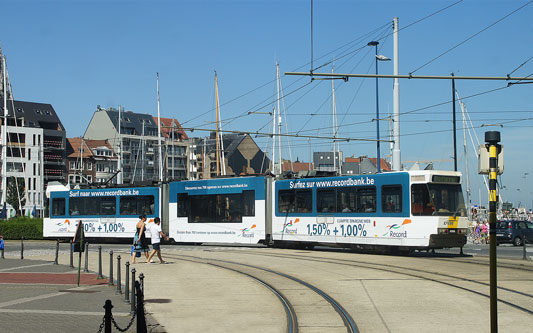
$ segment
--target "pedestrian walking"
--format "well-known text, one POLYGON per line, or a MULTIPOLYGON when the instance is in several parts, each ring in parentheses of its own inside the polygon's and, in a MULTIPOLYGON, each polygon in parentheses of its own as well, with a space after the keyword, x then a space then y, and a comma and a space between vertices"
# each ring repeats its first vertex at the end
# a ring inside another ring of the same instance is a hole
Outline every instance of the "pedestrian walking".
POLYGON ((143 251, 148 260, 149 255, 149 251, 148 240, 146 237, 146 222, 147 218, 146 215, 139 216, 139 221, 136 225, 136 232, 134 238, 133 244, 132 259, 132 264, 135 264, 136 257, 140 257, 143 251))
POLYGON ((154 219, 154 223, 149 226, 150 228, 152 247, 152 251, 147 259, 147 263, 151 263, 150 262, 156 252, 161 264, 167 263, 162 259, 160 248, 160 243, 161 237, 167 240, 170 239, 162 232, 160 224, 160 219, 161 218, 157 217, 154 219))
POLYGON ((476 224, 475 231, 475 243, 480 243, 481 227, 480 222, 479 224, 479 220, 476 224))
POLYGON ((487 244, 488 242, 488 226, 487 221, 484 221, 482 228, 482 243, 487 244))

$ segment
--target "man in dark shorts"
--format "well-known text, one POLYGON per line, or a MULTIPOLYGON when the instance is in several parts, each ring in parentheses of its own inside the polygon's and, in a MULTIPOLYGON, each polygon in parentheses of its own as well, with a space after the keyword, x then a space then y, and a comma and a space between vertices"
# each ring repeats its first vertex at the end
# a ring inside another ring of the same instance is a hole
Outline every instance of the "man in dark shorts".
POLYGON ((170 239, 161 231, 160 220, 160 219, 161 218, 157 217, 154 219, 154 223, 149 225, 149 230, 151 234, 152 248, 153 248, 151 253, 147 259, 147 263, 151 263, 150 262, 156 252, 159 259, 161 264, 167 263, 162 259, 161 255, 160 246, 160 241, 161 237, 165 238, 166 240, 170 239))

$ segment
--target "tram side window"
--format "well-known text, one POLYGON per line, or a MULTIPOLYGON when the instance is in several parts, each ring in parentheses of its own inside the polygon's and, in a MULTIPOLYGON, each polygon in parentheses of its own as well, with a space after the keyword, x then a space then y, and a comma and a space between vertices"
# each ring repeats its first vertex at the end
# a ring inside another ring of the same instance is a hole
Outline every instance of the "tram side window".
POLYGON ((243 210, 243 199, 242 194, 214 194, 212 195, 201 195, 189 196, 190 209, 190 213, 188 216, 188 223, 238 223, 242 222, 243 210))
POLYGON ((102 197, 104 198, 99 198, 101 199, 100 206, 100 215, 115 215, 116 213, 116 201, 115 197, 102 197))
POLYGON ((114 197, 89 197, 85 198, 69 198, 69 215, 73 216, 84 215, 115 215, 116 209, 116 202, 114 197))
POLYGON ((177 198, 177 217, 185 217, 189 216, 188 211, 189 213, 188 205, 189 207, 189 197, 187 193, 178 193, 177 198))
POLYGON ((336 193, 335 189, 321 189, 317 191, 317 212, 327 213, 328 212, 336 212, 337 210, 336 193))
POLYGON ((363 212, 367 213, 376 212, 376 205, 377 199, 376 186, 370 187, 357 188, 357 212, 363 212))
POLYGON ((253 190, 245 190, 242 192, 243 202, 243 216, 255 216, 255 191, 253 190))
POLYGON ((69 198, 69 216, 88 215, 98 215, 98 210, 96 206, 95 200, 93 200, 97 198, 69 198))
POLYGON ((402 185, 388 185, 386 186, 382 186, 381 191, 382 211, 390 213, 397 213, 402 212, 402 185))
POLYGON ((308 213, 312 212, 312 190, 280 190, 278 200, 278 211, 284 213, 291 213, 295 212, 300 213, 308 213))
POLYGON ((64 216, 65 214, 65 210, 66 202, 65 198, 56 198, 52 199, 52 216, 64 216))
POLYGON ((146 195, 144 196, 126 196, 120 197, 120 202, 119 206, 120 210, 120 215, 143 215, 141 214, 150 215, 155 215, 155 200, 153 195, 146 195))
POLYGON ((426 184, 413 184, 411 187, 411 207, 412 215, 421 216, 429 216, 434 215, 435 209, 433 204, 430 199, 429 192, 426 184))
POLYGON ((337 212, 341 212, 345 213, 354 212, 356 211, 357 193, 354 188, 337 188, 337 212))

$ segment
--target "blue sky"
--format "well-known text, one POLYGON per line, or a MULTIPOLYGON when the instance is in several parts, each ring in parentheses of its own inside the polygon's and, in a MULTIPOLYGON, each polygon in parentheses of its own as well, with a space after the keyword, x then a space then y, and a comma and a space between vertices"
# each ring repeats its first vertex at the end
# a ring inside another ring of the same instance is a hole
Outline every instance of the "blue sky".
MULTIPOLYGON (((279 61, 281 72, 310 70, 310 1, 2 1, 3 33, 0 37, 16 99, 53 104, 70 137, 82 136, 98 104, 104 107, 123 105, 127 110, 156 115, 156 71, 160 74, 161 116, 177 118, 185 127, 214 128, 214 70, 218 73, 221 110, 225 130, 271 132, 270 116, 263 114, 247 115, 249 111, 270 112, 276 91, 275 63, 279 61)), ((392 30, 392 19, 399 16, 400 31, 400 74, 436 75, 505 76, 525 62, 512 76, 529 76, 533 71, 533 45, 530 19, 533 14, 533 4, 519 0, 499 1, 464 0, 441 12, 436 12, 457 2, 453 1, 324 1, 314 0, 313 49, 315 67, 334 60, 335 71, 342 73, 374 73, 374 49, 365 45, 372 40, 380 40, 379 52, 392 58, 393 47, 392 30), (524 5, 525 7, 475 36, 479 32, 524 5), (427 65, 423 65, 459 44, 461 44, 427 65)), ((505 172, 501 178, 503 199, 530 207, 533 203, 533 175, 529 133, 533 126, 532 85, 522 84, 464 100, 479 139, 483 142, 486 129, 500 130, 505 151, 505 172), (505 126, 488 128, 480 124, 500 124, 505 126)), ((400 113, 409 112, 400 118, 402 161, 434 161, 439 169, 453 170, 453 148, 451 112, 451 83, 443 80, 400 80, 400 113)), ((331 136, 331 81, 310 81, 307 77, 282 76, 288 133, 331 136)), ((335 81, 339 136, 354 138, 375 138, 375 79, 351 79, 347 82, 335 81)), ((477 171, 477 157, 468 142, 472 203, 487 202, 486 190, 477 171)), ((468 96, 507 86, 506 82, 456 81, 456 89, 461 96, 468 96)), ((289 145, 293 159, 309 161, 308 139, 292 139, 290 143, 284 142, 284 158, 289 158, 289 145)), ((354 142, 340 144, 345 156, 376 155, 375 143, 354 142)), ((392 111, 392 79, 380 80, 380 115, 385 116, 392 111)), ((311 140, 311 151, 328 151, 333 148, 330 140, 311 140)), ((457 132, 459 169, 464 172, 463 133, 457 132)), ((393 62, 380 62, 379 73, 392 74, 393 62)), ((267 138, 257 136, 256 140, 263 149, 267 149, 267 138)), ((387 121, 381 123, 381 138, 387 135, 387 121)), ((460 108, 457 103, 458 128, 462 128, 460 108)), ((331 72, 329 63, 317 72, 331 72)), ((382 156, 388 154, 387 145, 382 143, 382 156)), ((205 132, 195 131, 192 136, 203 136, 205 132)))

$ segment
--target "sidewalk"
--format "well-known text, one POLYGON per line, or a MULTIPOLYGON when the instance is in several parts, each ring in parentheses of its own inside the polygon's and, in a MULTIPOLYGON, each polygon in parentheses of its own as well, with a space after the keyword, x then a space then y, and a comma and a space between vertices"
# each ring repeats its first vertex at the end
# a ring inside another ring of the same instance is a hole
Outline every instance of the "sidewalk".
MULTIPOLYGON (((7 332, 97 332, 103 320, 104 314, 103 306, 106 300, 111 299, 113 306, 113 316, 118 326, 124 329, 129 324, 131 317, 130 313, 131 305, 124 302, 124 296, 116 293, 116 287, 108 286, 108 279, 98 279, 95 273, 80 273, 80 287, 77 286, 78 270, 67 265, 54 265, 51 260, 19 259, 7 259, 0 259, 0 320, 2 331, 7 332)), ((153 318, 147 318, 147 323, 155 324, 153 318)), ((129 331, 136 331, 135 321, 129 331)), ((154 328, 158 324, 150 326, 154 328)))

